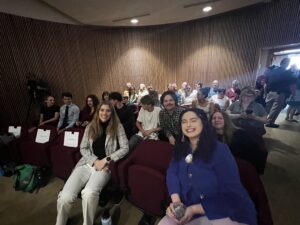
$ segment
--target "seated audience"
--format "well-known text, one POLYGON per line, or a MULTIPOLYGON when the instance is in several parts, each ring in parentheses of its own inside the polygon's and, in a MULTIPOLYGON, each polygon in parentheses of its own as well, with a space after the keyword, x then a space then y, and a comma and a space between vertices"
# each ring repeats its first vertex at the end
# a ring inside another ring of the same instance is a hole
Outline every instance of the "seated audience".
POLYGON ((87 127, 84 134, 80 147, 80 151, 82 156, 78 163, 59 194, 57 202, 57 214, 56 225, 66 225, 71 208, 76 199, 79 192, 81 191, 83 216, 83 224, 90 225, 94 225, 94 219, 99 200, 99 196, 102 189, 108 182, 111 176, 109 169, 109 165, 110 161, 117 161, 125 156, 128 151, 128 141, 125 134, 124 129, 120 122, 112 105, 108 102, 103 102, 96 109, 96 115, 87 127))
POLYGON ((92 120, 96 109, 99 103, 99 102, 98 98, 94 95, 88 95, 86 98, 86 104, 82 111, 80 112, 80 116, 79 121, 76 122, 76 125, 82 127, 86 127, 91 120, 92 120))
POLYGON ((126 84, 126 88, 123 93, 123 96, 128 96, 129 97, 130 96, 130 92, 133 87, 131 83, 129 82, 127 83, 126 84))
POLYGON ((237 99, 238 101, 238 97, 236 91, 237 90, 238 90, 239 83, 238 80, 233 80, 232 82, 232 86, 231 88, 227 90, 226 95, 230 100, 231 103, 236 101, 237 99))
POLYGON ((182 97, 180 93, 177 89, 177 84, 175 83, 169 83, 167 86, 167 91, 171 91, 174 92, 177 98, 178 105, 181 105, 182 103, 182 97))
POLYGON ((122 103, 127 106, 129 106, 129 97, 127 95, 123 95, 122 99, 122 103))
POLYGON ((203 84, 201 82, 197 82, 195 85, 195 89, 193 90, 192 95, 196 97, 194 98, 196 98, 198 91, 202 88, 203 84))
POLYGON ((181 106, 183 106, 187 107, 191 106, 193 101, 194 101, 195 97, 193 94, 192 90, 190 85, 187 85, 186 88, 185 94, 183 98, 182 97, 182 102, 181 106))
POLYGON ((266 105, 266 101, 265 100, 266 96, 265 92, 266 86, 265 87, 266 81, 266 77, 265 75, 261 75, 259 76, 258 76, 256 80, 255 87, 257 94, 257 96, 255 101, 258 103, 262 104, 262 105, 265 109, 266 105))
POLYGON ((251 128, 255 129, 258 134, 262 135, 266 132, 264 127, 264 123, 266 123, 267 119, 267 113, 261 104, 255 102, 256 94, 254 90, 250 87, 246 87, 242 89, 241 93, 240 100, 235 102, 231 104, 228 110, 229 115, 235 125, 239 127, 247 128, 251 128))
POLYGON ((140 103, 141 98, 144 96, 149 94, 149 91, 147 89, 145 84, 140 84, 139 87, 138 96, 137 103, 140 103))
POLYGON ((130 88, 129 95, 129 104, 137 104, 138 98, 138 94, 137 96, 134 86, 131 90, 130 88))
POLYGON ((175 143, 173 158, 167 171, 167 184, 169 193, 172 201, 166 211, 166 216, 160 221, 159 225, 193 224, 230 225, 257 225, 257 220, 255 207, 248 194, 241 183, 237 166, 234 158, 230 152, 227 145, 217 141, 215 134, 208 120, 204 111, 196 108, 190 108, 181 113, 180 118, 181 129, 180 134, 181 138, 175 143))
POLYGON ((131 107, 127 106, 122 103, 122 95, 118 92, 111 92, 110 97, 110 101, 114 107, 117 114, 119 118, 121 123, 123 126, 125 130, 126 135, 128 139, 133 135, 134 121, 134 115, 131 107))
POLYGON ((155 102, 153 98, 149 95, 144 95, 141 99, 140 103, 142 107, 139 112, 138 117, 136 123, 137 129, 138 127, 139 132, 131 137, 129 141, 129 150, 132 151, 137 145, 139 143, 143 140, 151 139, 154 140, 158 140, 158 133, 161 129, 159 126, 159 114, 161 110, 160 108, 155 106, 155 102))
POLYGON ((216 132, 218 136, 219 141, 226 143, 229 147, 232 153, 236 157, 241 158, 251 163, 256 169, 259 174, 263 174, 267 158, 268 152, 265 146, 264 141, 262 137, 253 135, 249 132, 246 132, 246 130, 237 128, 232 122, 227 113, 223 111, 217 111, 212 114, 210 121, 216 132))
POLYGON ((60 107, 56 105, 55 104, 55 100, 53 96, 50 95, 46 97, 45 104, 41 106, 41 111, 39 123, 39 126, 46 125, 51 125, 56 126, 59 118, 59 113, 60 107))
POLYGON ((181 99, 181 105, 183 102, 183 100, 186 96, 186 91, 188 84, 187 82, 183 82, 181 86, 181 89, 178 90, 179 95, 180 93, 181 99))
POLYGON ((66 129, 73 127, 78 120, 79 118, 80 111, 78 106, 72 103, 72 94, 69 92, 65 92, 61 94, 63 99, 64 105, 60 107, 60 117, 59 122, 57 126, 57 130, 59 134, 60 133, 64 131, 66 129))
POLYGON ((212 83, 212 85, 209 90, 208 94, 208 98, 209 98, 214 95, 216 95, 219 88, 219 82, 218 80, 214 80, 212 83))
POLYGON ((160 111, 159 118, 161 128, 166 138, 168 138, 170 144, 174 145, 175 143, 175 139, 178 138, 179 130, 179 116, 180 114, 184 109, 178 106, 178 104, 176 96, 174 92, 170 91, 165 91, 162 95, 160 99, 163 109, 160 111))
POLYGON ((153 90, 151 90, 149 91, 149 95, 154 101, 154 106, 159 107, 160 107, 159 95, 157 91, 153 90))
POLYGON ((103 101, 101 102, 105 101, 109 101, 109 97, 110 93, 108 91, 104 91, 102 94, 101 100, 103 101))
POLYGON ((207 98, 208 97, 208 93, 209 89, 207 88, 202 88, 198 91, 197 96, 197 100, 194 100, 192 104, 193 109, 194 108, 198 108, 203 110, 206 114, 209 119, 210 115, 214 112, 215 107, 214 103, 209 101, 207 98))
POLYGON ((221 110, 227 110, 227 109, 229 106, 230 102, 228 97, 226 96, 225 95, 226 89, 222 88, 219 88, 217 92, 218 92, 218 94, 211 97, 211 101, 215 104, 217 104, 221 110))

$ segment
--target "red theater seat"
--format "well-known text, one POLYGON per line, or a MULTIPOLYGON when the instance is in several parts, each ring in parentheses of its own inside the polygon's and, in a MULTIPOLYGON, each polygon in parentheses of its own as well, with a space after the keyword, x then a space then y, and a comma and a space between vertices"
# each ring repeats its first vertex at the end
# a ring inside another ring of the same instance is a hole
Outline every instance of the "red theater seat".
POLYGON ((50 154, 49 149, 51 145, 53 145, 56 139, 57 135, 56 127, 52 126, 49 126, 45 125, 38 128, 41 129, 50 130, 50 137, 49 142, 41 144, 42 143, 37 143, 35 142, 36 136, 38 129, 30 133, 28 133, 28 136, 24 142, 23 140, 20 144, 20 150, 19 148, 21 159, 21 163, 25 163, 44 167, 51 167, 50 158, 50 154))
POLYGON ((80 149, 80 144, 83 136, 84 130, 85 129, 79 128, 71 128, 64 131, 64 132, 59 135, 55 145, 51 146, 50 151, 51 164, 52 166, 52 171, 55 176, 60 178, 64 180, 67 180, 76 164, 79 160, 81 158, 80 149), (78 146, 76 148, 74 147, 68 147, 64 146, 64 139, 65 133, 66 131, 77 132, 79 132, 78 146))
POLYGON ((127 196, 128 200, 147 214, 155 216, 164 216, 166 207, 169 202, 169 198, 166 183, 166 171, 172 156, 173 146, 166 142, 151 140, 147 140, 142 142, 141 142, 129 156, 128 158, 121 162, 118 167, 118 172, 121 188, 128 190, 127 196))
POLYGON ((248 192, 251 198, 255 205, 258 215, 258 225, 273 225, 273 222, 267 196, 264 187, 256 170, 250 163, 244 160, 237 158, 236 159, 239 170, 241 182, 248 192))
MULTIPOLYGON (((15 162, 20 162, 20 154, 19 150, 20 146, 20 143, 26 140, 28 136, 28 128, 25 126, 21 126, 21 132, 20 136, 21 137, 15 138, 8 144, 8 148, 11 158, 12 161, 15 162)), ((8 132, 8 127, 7 130, 8 132)))

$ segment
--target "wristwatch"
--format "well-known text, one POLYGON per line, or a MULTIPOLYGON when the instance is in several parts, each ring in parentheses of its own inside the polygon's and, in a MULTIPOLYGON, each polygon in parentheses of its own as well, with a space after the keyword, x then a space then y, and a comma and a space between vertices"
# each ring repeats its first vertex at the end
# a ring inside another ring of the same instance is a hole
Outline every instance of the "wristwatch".
POLYGON ((107 164, 109 164, 111 160, 111 157, 107 156, 109 157, 106 157, 107 164))

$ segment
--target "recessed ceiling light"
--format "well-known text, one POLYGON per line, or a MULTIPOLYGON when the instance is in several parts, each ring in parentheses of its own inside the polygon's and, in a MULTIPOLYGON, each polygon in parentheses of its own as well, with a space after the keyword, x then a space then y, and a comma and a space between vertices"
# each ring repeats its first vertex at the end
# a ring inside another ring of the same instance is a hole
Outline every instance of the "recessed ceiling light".
POLYGON ((131 19, 130 23, 131 22, 133 24, 137 24, 139 21, 136 19, 131 19))
POLYGON ((208 12, 212 10, 212 7, 210 6, 206 6, 208 7, 204 7, 203 10, 204 12, 208 12))

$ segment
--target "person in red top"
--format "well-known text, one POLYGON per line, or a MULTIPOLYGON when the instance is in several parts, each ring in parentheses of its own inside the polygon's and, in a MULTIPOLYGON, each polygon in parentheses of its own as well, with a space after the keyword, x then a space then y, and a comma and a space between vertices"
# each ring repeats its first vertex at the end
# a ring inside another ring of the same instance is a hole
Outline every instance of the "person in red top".
POLYGON ((76 122, 76 125, 82 127, 86 127, 91 120, 92 120, 97 107, 99 103, 97 96, 93 95, 88 95, 86 98, 86 104, 82 111, 80 112, 80 116, 79 121, 76 122))

